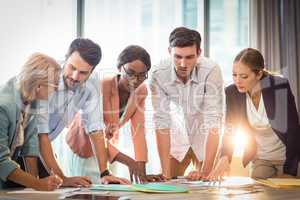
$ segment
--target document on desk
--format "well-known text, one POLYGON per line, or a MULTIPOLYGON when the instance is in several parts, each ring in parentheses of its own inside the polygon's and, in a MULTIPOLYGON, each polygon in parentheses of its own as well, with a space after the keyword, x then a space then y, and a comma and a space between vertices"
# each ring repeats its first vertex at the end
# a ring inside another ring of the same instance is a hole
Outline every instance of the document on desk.
POLYGON ((188 181, 182 182, 182 184, 186 184, 192 187, 201 187, 205 188, 210 187, 229 188, 240 188, 247 187, 255 185, 255 180, 250 178, 251 177, 227 177, 223 179, 225 180, 219 181, 201 181, 203 180, 197 181, 188 181))
POLYGON ((11 194, 63 194, 70 193, 81 190, 81 188, 60 188, 53 191, 39 191, 29 188, 25 188, 25 189, 14 191, 10 191, 6 193, 11 194))
POLYGON ((209 190, 210 193, 219 194, 219 195, 232 196, 248 194, 260 192, 263 192, 263 190, 259 188, 254 188, 246 189, 248 188, 240 189, 232 189, 222 188, 220 189, 213 189, 209 190))
POLYGON ((223 187, 230 188, 239 188, 253 186, 256 184, 255 180, 249 177, 228 177, 224 179, 225 180, 221 182, 221 186, 223 187))
POLYGON ((133 192, 136 191, 132 189, 131 185, 127 185, 113 184, 94 184, 88 189, 92 190, 105 191, 122 191, 129 192, 133 192))
POLYGON ((146 184, 133 184, 132 187, 134 190, 142 192, 151 193, 185 193, 189 191, 188 188, 181 186, 173 185, 158 183, 150 183, 146 184))
POLYGON ((188 192, 188 189, 185 187, 181 186, 177 186, 168 184, 156 183, 149 183, 147 184, 139 184, 127 185, 111 184, 105 185, 99 184, 95 184, 89 189, 92 191, 114 191, 133 192, 137 192, 156 193, 181 193, 188 192))

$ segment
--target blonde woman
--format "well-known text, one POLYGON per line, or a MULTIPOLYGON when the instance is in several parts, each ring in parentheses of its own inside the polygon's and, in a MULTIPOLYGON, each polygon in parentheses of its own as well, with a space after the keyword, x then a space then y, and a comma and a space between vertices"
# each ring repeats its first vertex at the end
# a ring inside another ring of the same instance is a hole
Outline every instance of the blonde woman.
POLYGON ((35 119, 33 113, 35 105, 35 100, 40 99, 47 99, 57 87, 60 71, 60 67, 54 59, 46 55, 39 53, 32 54, 22 68, 20 73, 17 77, 13 77, 0 88, 0 189, 5 188, 23 186, 33 188, 37 190, 53 190, 60 186, 63 180, 53 175, 42 179, 38 179, 37 160, 39 153, 39 149, 36 126, 35 119))

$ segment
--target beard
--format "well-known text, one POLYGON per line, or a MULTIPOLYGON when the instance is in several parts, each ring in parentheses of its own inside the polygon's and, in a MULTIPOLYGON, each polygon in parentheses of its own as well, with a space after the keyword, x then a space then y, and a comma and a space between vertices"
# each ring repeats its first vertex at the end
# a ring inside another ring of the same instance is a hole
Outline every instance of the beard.
POLYGON ((64 77, 64 82, 68 89, 72 90, 73 91, 77 89, 80 85, 80 81, 76 81, 71 78, 67 77, 64 77))

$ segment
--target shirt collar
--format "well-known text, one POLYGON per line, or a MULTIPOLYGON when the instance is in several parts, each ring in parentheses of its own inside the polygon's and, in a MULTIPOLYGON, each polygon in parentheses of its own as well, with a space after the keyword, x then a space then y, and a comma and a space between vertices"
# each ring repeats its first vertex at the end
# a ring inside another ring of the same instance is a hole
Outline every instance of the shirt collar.
POLYGON ((180 82, 180 81, 177 76, 175 69, 175 67, 176 66, 172 65, 171 74, 171 82, 173 83, 180 82))
MULTIPOLYGON (((199 66, 197 62, 192 72, 190 77, 190 81, 191 81, 198 84, 199 82, 197 74, 198 74, 198 70, 199 66)), ((181 82, 178 78, 175 70, 175 66, 173 63, 171 73, 171 81, 172 83, 176 83, 181 82)))
POLYGON ((63 71, 60 75, 58 87, 58 90, 67 90, 67 88, 65 84, 63 76, 63 71))
POLYGON ((199 66, 197 62, 192 72, 191 77, 191 81, 197 83, 198 85, 199 81, 198 76, 197 77, 199 68, 199 66))

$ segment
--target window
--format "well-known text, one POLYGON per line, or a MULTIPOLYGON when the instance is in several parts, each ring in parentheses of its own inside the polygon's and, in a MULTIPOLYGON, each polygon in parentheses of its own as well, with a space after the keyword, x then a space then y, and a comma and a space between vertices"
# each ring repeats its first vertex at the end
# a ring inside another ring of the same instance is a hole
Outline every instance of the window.
MULTIPOLYGON (((103 59, 98 67, 102 75, 118 71, 115 66, 118 54, 128 45, 135 44, 143 46, 151 55, 151 60, 153 64, 157 63, 160 59, 168 56, 168 38, 171 31, 176 27, 184 25, 196 29, 199 25, 197 18, 198 11, 197 0, 166 0, 162 1, 158 0, 131 0, 127 1, 119 0, 115 0, 113 3, 109 0, 90 0, 85 2, 85 25, 84 36, 92 39, 99 43, 103 51, 103 59)), ((149 155, 149 163, 147 166, 147 173, 158 173, 160 169, 155 137, 152 122, 152 107, 149 97, 146 103, 146 132, 149 155)), ((123 131, 120 135, 120 149, 129 155, 134 156, 133 151, 129 127, 124 127, 123 131)), ((122 166, 118 166, 118 175, 128 172, 126 168, 122 166)))
MULTIPOLYGON (((115 65, 118 54, 128 45, 133 44, 141 45, 150 53, 152 62, 154 64, 163 58, 168 56, 168 37, 170 33, 175 27, 184 26, 198 30, 204 39, 205 34, 202 30, 209 34, 209 56, 220 64, 223 71, 225 82, 231 81, 231 64, 234 57, 241 48, 248 46, 248 0, 212 0, 208 1, 198 0, 131 0, 127 1, 119 0, 114 0, 113 4, 110 0, 90 0, 85 2, 84 31, 84 36, 92 39, 99 43, 103 50, 103 59, 98 67, 104 77, 108 73, 117 72, 115 65), (204 27, 204 2, 209 3, 209 27, 204 27)), ((147 139, 149 154, 149 163, 147 166, 147 173, 157 173, 160 169, 155 137, 152 122, 152 107, 149 97, 146 103, 146 121, 147 139)), ((129 155, 134 156, 133 151, 129 127, 124 127, 123 131, 120 135, 120 149, 129 155)), ((118 175, 126 173, 127 169, 122 166, 118 166, 118 175)))
MULTIPOLYGON (((98 67, 103 76, 107 73, 118 71, 115 66, 118 54, 128 45, 133 44, 141 45, 150 53, 153 65, 162 58, 168 56, 168 36, 175 27, 184 26, 199 30, 203 40, 202 47, 208 56, 220 64, 226 84, 232 81, 231 74, 232 62, 236 54, 242 49, 249 46, 249 0, 129 0, 89 0, 84 2, 83 32, 85 37, 90 38, 101 45, 103 52, 103 59, 98 67)), ((4 83, 9 78, 17 74, 28 56, 32 53, 39 51, 47 54, 59 60, 63 59, 69 44, 76 36, 76 1, 70 0, 61 1, 57 0, 35 0, 27 1, 12 0, 8 1, 1 1, 0 12, 0 24, 4 31, 1 32, 1 44, 0 53, 1 57, 0 64, 2 71, 0 75, 0 84, 4 83)), ((149 158, 148 173, 158 173, 160 168, 152 122, 152 109, 149 97, 146 103, 147 138, 149 151, 149 158)), ((130 128, 126 127, 121 135, 121 150, 133 156, 133 151, 130 136, 130 128)), ((63 152, 63 145, 64 140, 63 136, 56 146, 62 149, 58 152, 63 152)))
POLYGON ((224 79, 226 84, 232 82, 232 65, 234 58, 240 50, 249 46, 249 0, 209 0, 209 55, 213 60, 217 61, 220 66, 222 70, 224 79))
POLYGON ((73 40, 76 35, 76 3, 71 0, 62 1, 56 0, 39 0, 25 1, 11 0, 9 1, 1 1, 0 12, 0 22, 2 30, 0 34, 1 44, 0 52, 1 58, 0 63, 2 71, 0 75, 0 84, 5 83, 10 78, 16 75, 26 60, 28 56, 35 52, 41 52, 49 55, 57 59, 63 59, 68 47, 69 43, 73 40))
POLYGON ((197 8, 198 8, 197 4, 198 4, 197 0, 183 0, 183 24, 187 27, 194 28, 192 29, 197 29, 198 21, 198 15, 197 8))

